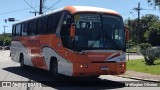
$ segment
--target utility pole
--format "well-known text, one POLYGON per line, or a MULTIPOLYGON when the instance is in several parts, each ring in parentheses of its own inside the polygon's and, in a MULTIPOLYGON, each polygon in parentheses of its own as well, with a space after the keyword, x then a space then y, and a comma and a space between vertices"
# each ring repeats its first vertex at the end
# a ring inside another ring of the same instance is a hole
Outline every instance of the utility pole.
POLYGON ((140 12, 142 9, 140 6, 140 1, 138 4, 138 7, 133 9, 133 10, 137 11, 138 15, 138 25, 140 22, 140 12))
MULTIPOLYGON (((3 37, 5 38, 5 28, 9 26, 5 26, 4 24, 3 28, 4 26, 4 33, 3 37)), ((3 44, 5 47, 5 42, 3 40, 3 44)))
POLYGON ((43 14, 42 9, 43 5, 43 1, 41 0, 40 0, 40 4, 39 15, 42 14, 43 14))
POLYGON ((5 28, 9 26, 5 26, 4 24, 3 28, 4 26, 4 36, 5 34, 5 28))
POLYGON ((140 11, 143 10, 140 6, 140 1, 138 4, 138 7, 133 9, 133 10, 137 11, 138 17, 137 26, 137 28, 138 32, 137 30, 138 38, 138 43, 140 43, 140 11))
POLYGON ((141 10, 140 6, 140 2, 139 1, 137 10, 138 12, 138 24, 140 21, 140 10, 141 10))
POLYGON ((34 13, 36 17, 36 13, 40 13, 38 12, 34 11, 36 12, 31 12, 29 13, 34 13))

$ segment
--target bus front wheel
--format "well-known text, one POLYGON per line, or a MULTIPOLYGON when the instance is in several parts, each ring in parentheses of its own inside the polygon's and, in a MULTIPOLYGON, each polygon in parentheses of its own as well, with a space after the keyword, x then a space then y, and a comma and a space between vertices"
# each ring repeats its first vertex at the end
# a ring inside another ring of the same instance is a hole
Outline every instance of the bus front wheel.
POLYGON ((58 78, 59 74, 58 76, 58 65, 57 60, 53 60, 53 58, 50 64, 51 66, 50 67, 50 71, 52 75, 54 78, 58 78))

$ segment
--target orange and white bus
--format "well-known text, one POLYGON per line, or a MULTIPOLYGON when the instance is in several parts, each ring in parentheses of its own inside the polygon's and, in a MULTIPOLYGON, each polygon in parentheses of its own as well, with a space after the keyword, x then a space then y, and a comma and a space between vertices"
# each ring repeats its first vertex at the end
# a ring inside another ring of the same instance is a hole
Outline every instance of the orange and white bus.
POLYGON ((115 11, 107 9, 95 7, 83 6, 67 6, 46 14, 41 15, 25 20, 13 24, 12 36, 11 47, 11 57, 14 62, 19 62, 21 67, 23 67, 26 65, 35 67, 47 70, 51 72, 56 78, 59 74, 76 77, 86 77, 90 76, 97 77, 100 75, 117 75, 122 74, 126 71, 125 54, 125 49, 126 51, 125 44, 125 29, 122 17, 115 11))

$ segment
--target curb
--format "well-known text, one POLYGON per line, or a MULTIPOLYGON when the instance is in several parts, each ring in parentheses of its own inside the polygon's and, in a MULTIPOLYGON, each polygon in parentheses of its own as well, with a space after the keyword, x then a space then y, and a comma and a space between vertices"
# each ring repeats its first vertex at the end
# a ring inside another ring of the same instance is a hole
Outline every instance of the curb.
POLYGON ((137 77, 133 77, 125 75, 116 75, 119 77, 132 79, 145 81, 151 82, 160 83, 160 80, 151 79, 141 78, 137 77))

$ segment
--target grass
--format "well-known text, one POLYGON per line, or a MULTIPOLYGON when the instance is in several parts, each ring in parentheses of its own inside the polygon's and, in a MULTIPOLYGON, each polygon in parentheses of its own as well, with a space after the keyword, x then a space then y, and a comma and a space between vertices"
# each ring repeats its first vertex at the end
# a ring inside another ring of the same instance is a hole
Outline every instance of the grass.
POLYGON ((133 60, 127 61, 127 70, 131 70, 141 72, 153 74, 158 75, 160 75, 160 59, 155 61, 154 64, 155 65, 146 65, 144 60, 142 59, 138 59, 140 60, 133 60))
POLYGON ((137 49, 128 49, 130 50, 126 49, 126 52, 129 53, 137 53, 137 49))

